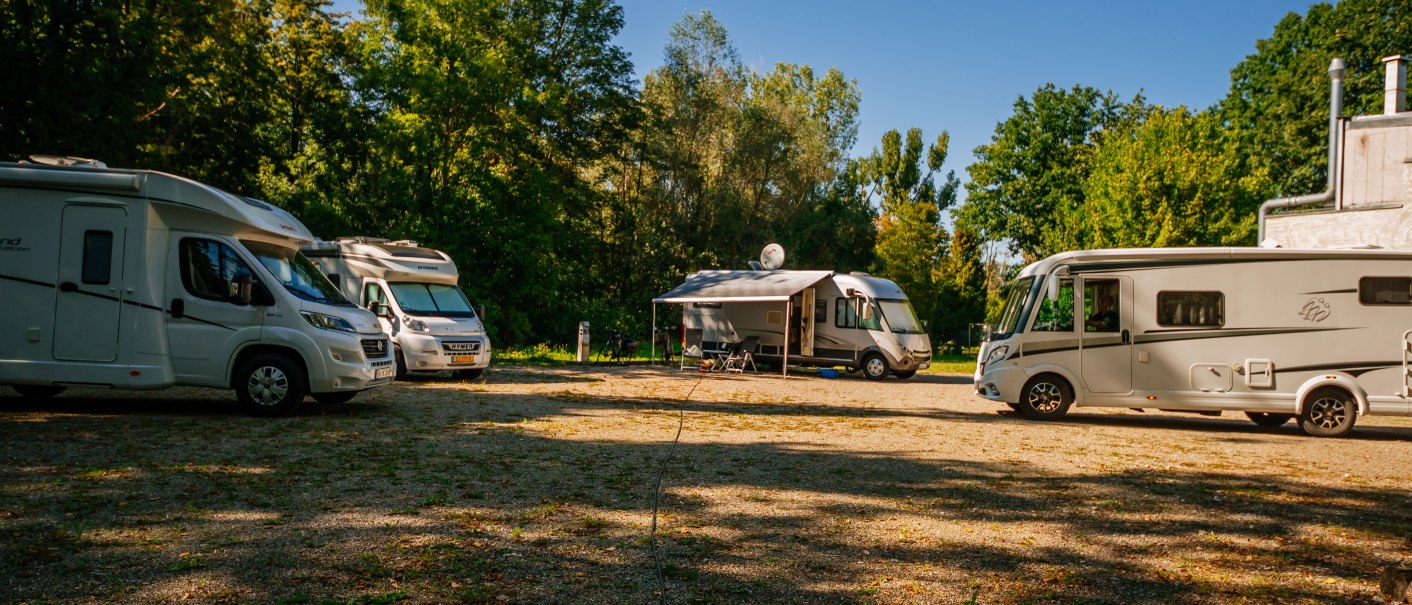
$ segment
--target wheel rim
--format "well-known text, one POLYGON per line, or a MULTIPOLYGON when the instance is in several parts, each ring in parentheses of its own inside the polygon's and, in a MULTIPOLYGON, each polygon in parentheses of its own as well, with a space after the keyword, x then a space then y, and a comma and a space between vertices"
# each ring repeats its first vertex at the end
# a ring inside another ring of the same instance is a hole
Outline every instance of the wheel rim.
POLYGON ((263 406, 271 406, 279 404, 289 392, 289 380, 283 371, 273 366, 262 366, 251 374, 248 383, 248 390, 252 400, 257 404, 263 406))
POLYGON ((885 363, 880 359, 875 357, 870 359, 866 363, 866 371, 871 376, 881 376, 885 370, 885 363))
POLYGON ((1311 404, 1310 413, 1310 421, 1316 426, 1323 429, 1332 429, 1343 425, 1347 420, 1349 413, 1348 405, 1345 401, 1331 397, 1322 397, 1311 404))
POLYGON ((1045 413, 1056 411, 1062 404, 1062 394, 1058 386, 1052 383, 1041 382, 1034 385, 1030 390, 1028 402, 1031 407, 1037 411, 1045 413))

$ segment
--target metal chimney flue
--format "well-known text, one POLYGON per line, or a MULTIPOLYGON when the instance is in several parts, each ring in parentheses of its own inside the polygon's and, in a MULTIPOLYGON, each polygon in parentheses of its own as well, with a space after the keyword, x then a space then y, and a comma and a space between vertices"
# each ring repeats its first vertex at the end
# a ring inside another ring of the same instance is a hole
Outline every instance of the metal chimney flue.
POLYGON ((1403 55, 1394 55, 1382 59, 1386 67, 1384 115, 1393 115, 1406 111, 1407 69, 1407 63, 1408 57, 1403 55))
POLYGON ((1328 154, 1326 188, 1320 193, 1267 200, 1259 207, 1257 215, 1257 241, 1260 246, 1276 246, 1278 242, 1267 242, 1265 235, 1266 217, 1272 210, 1314 204, 1333 202, 1336 209, 1340 209, 1340 198, 1337 194, 1338 164, 1343 91, 1342 83, 1346 68, 1345 62, 1340 58, 1333 58, 1328 69, 1330 80, 1330 104, 1328 154))

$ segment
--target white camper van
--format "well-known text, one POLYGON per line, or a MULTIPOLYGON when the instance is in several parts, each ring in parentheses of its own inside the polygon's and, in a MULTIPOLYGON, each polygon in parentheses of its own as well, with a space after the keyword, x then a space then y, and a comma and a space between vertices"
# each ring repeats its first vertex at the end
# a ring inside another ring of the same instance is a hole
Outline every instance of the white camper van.
POLYGON ((931 364, 931 345, 926 330, 916 316, 905 293, 894 282, 860 273, 840 274, 829 271, 745 270, 717 270, 692 273, 682 285, 654 299, 654 303, 682 304, 685 347, 689 353, 711 356, 727 352, 733 345, 753 336, 758 344, 753 356, 758 361, 780 365, 841 366, 863 371, 869 379, 881 379, 890 374, 905 379, 931 364))
POLYGON ((1242 411, 1261 426, 1278 426, 1296 417, 1310 436, 1339 436, 1350 430, 1357 417, 1365 414, 1403 416, 1412 414, 1412 252, 1372 250, 1295 250, 1248 248, 1084 250, 1055 255, 1025 267, 1008 289, 1008 299, 998 328, 980 348, 974 386, 984 398, 1006 403, 1032 419, 1063 417, 1071 405, 1158 409, 1203 412, 1242 411))
POLYGON ((149 390, 183 384, 235 389, 239 399, 253 414, 291 413, 310 393, 319 401, 347 401, 360 391, 393 380, 391 346, 371 314, 351 304, 299 252, 298 245, 313 238, 301 223, 279 208, 179 177, 149 171, 0 163, 0 297, 7 309, 0 317, 0 381, 27 396, 53 396, 69 385, 149 390))
POLYGON ((459 287, 457 267, 445 252, 418 246, 417 242, 361 237, 348 237, 332 241, 317 241, 306 245, 303 250, 348 297, 376 313, 384 331, 393 338, 398 376, 410 371, 451 370, 455 376, 467 379, 478 378, 491 361, 491 345, 480 318, 459 287))

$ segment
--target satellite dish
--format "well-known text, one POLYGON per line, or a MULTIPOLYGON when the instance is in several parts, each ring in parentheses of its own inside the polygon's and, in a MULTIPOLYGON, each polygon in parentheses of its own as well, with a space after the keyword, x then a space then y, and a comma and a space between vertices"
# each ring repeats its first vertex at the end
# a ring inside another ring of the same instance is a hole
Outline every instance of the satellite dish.
POLYGON ((781 268, 785 261, 785 252, 782 246, 776 243, 769 243, 762 251, 760 257, 760 263, 768 270, 775 270, 781 268))

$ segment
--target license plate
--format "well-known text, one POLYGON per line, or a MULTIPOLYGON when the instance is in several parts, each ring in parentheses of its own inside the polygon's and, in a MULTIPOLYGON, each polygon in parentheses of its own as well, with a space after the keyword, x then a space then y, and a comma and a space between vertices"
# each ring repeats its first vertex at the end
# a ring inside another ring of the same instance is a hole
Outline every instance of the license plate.
POLYGON ((457 364, 462 363, 474 363, 475 359, 475 355, 457 355, 452 357, 452 362, 457 364))
POLYGON ((375 379, 380 379, 390 377, 393 375, 393 368, 379 368, 375 369, 375 379))

